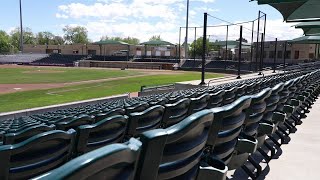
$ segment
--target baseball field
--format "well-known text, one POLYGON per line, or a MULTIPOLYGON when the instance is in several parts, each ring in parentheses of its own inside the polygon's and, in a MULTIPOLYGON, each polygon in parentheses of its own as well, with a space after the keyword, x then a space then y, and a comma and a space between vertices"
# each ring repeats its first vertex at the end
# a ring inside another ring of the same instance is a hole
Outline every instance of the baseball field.
MULTIPOLYGON (((200 79, 201 74, 197 72, 171 71, 151 70, 129 70, 86 68, 44 67, 21 66, 13 65, 0 65, 0 112, 6 112, 31 108, 58 104, 108 96, 133 92, 138 92, 141 86, 148 86, 161 85, 185 81, 196 80, 200 79)), ((216 78, 221 77, 224 75, 212 73, 206 73, 206 78, 216 78)))

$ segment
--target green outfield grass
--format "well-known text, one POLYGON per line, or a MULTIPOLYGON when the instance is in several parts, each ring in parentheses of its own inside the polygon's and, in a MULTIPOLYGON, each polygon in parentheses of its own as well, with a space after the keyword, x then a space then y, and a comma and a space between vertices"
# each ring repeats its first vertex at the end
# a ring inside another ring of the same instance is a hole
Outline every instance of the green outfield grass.
MULTIPOLYGON (((160 85, 178 82, 193 80, 197 80, 201 78, 201 73, 195 72, 184 72, 180 74, 174 74, 158 75, 138 77, 129 77, 125 79, 117 80, 112 80, 96 83, 77 85, 68 86, 61 88, 50 89, 44 90, 36 90, 12 93, 0 95, 0 112, 6 112, 25 109, 45 106, 76 101, 109 96, 131 92, 136 92, 140 90, 141 86, 145 85, 147 86, 160 85)), ((218 74, 211 73, 207 73, 205 78, 213 78, 222 77, 222 75, 218 74)))
POLYGON ((82 81, 91 80, 104 79, 137 75, 142 74, 137 71, 129 71, 97 69, 77 68, 51 68, 28 67, 24 68, 0 68, 0 84, 23 84, 56 83, 61 83, 82 81))

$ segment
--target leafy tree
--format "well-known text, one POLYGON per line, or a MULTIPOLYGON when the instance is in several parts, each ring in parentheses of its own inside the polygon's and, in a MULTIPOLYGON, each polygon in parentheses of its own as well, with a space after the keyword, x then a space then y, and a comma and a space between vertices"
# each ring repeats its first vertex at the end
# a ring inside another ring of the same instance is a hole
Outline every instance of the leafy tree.
POLYGON ((54 38, 55 38, 54 34, 53 34, 50 32, 44 31, 46 32, 40 32, 36 35, 37 43, 37 44, 41 45, 45 45, 45 44, 49 45, 53 45, 54 43, 54 38))
POLYGON ((52 44, 55 45, 60 45, 65 44, 65 39, 64 41, 63 37, 59 36, 54 36, 53 41, 52 39, 52 44))
MULTIPOLYGON (((197 56, 202 56, 203 46, 203 38, 201 37, 199 38, 195 41, 191 42, 193 43, 188 47, 190 48, 189 51, 189 55, 190 57, 194 57, 194 55, 197 56)), ((210 42, 209 43, 209 39, 207 39, 206 46, 206 52, 208 52, 212 50, 216 50, 217 47, 212 45, 214 44, 210 42)))
POLYGON ((88 32, 86 28, 81 26, 72 27, 70 26, 65 26, 63 29, 64 34, 64 38, 67 44, 88 43, 89 41, 88 36, 88 32))
POLYGON ((153 35, 149 40, 149 41, 162 40, 161 36, 159 35, 153 35))
POLYGON ((6 54, 10 53, 11 46, 10 41, 10 36, 4 31, 0 30, 0 54, 6 54))
MULTIPOLYGON (((242 38, 242 42, 244 43, 248 43, 248 40, 244 38, 242 38)), ((239 42, 240 40, 240 38, 237 38, 239 39, 235 40, 239 42)))
POLYGON ((140 40, 136 38, 132 37, 123 38, 119 37, 113 37, 103 36, 99 39, 104 40, 109 40, 120 41, 125 42, 129 44, 136 45, 140 44, 140 40))
MULTIPOLYGON (((16 28, 10 32, 11 38, 11 44, 15 47, 13 48, 20 49, 20 28, 16 28)), ((31 29, 27 27, 23 31, 23 44, 33 44, 34 46, 35 42, 35 39, 34 34, 33 34, 31 29)))

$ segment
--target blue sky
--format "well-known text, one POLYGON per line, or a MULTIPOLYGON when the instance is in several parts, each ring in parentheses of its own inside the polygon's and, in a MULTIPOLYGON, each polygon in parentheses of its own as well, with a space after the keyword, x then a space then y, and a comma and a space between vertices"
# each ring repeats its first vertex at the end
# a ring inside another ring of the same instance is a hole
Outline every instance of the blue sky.
MULTIPOLYGON (((105 35, 110 36, 120 36, 124 37, 131 36, 139 38, 143 41, 148 39, 151 35, 159 35, 166 40, 173 42, 177 42, 179 37, 179 27, 185 26, 186 6, 186 0, 85 0, 22 0, 23 4, 24 27, 30 27, 34 32, 45 31, 49 31, 62 36, 62 27, 66 25, 81 25, 86 27, 89 32, 89 38, 94 41, 99 40, 101 36, 105 35)), ((268 14, 267 29, 267 34, 270 39, 277 37, 281 39, 290 39, 302 35, 302 31, 291 28, 291 24, 282 23, 282 17, 280 13, 268 5, 258 6, 256 2, 249 2, 249 0, 190 0, 190 26, 201 26, 203 22, 203 13, 206 11, 211 15, 233 22, 247 21, 257 18, 258 9, 268 14)), ((1 0, 0 13, 0 29, 10 32, 15 27, 19 26, 19 0, 1 0)), ((221 28, 212 28, 207 31, 217 39, 224 39, 225 29, 221 28)), ((238 27, 234 27, 230 33, 230 39, 238 37, 238 27)), ((212 25, 222 24, 224 23, 210 17, 207 24, 212 25)), ((249 37, 251 33, 245 30, 245 37, 249 37)), ((195 36, 191 29, 189 36, 195 36)), ((246 24, 245 27, 250 28, 251 24, 246 24)), ((200 29, 197 36, 201 36, 200 29)))

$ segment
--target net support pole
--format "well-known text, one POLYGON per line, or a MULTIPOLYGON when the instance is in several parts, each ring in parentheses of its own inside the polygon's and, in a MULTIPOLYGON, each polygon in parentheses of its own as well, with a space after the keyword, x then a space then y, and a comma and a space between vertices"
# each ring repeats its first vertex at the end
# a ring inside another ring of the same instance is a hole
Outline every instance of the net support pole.
POLYGON ((24 50, 23 47, 23 40, 24 42, 23 37, 23 27, 22 12, 22 5, 21 0, 19 0, 20 14, 20 50, 22 54, 24 50))
POLYGON ((252 67, 253 57, 253 48, 254 34, 254 21, 252 21, 252 30, 251 45, 251 51, 250 66, 250 71, 252 71, 252 67))
POLYGON ((196 35, 197 29, 195 26, 195 34, 194 39, 195 37, 193 49, 194 57, 194 63, 193 67, 195 67, 196 55, 196 40, 197 42, 196 35))
POLYGON ((273 70, 273 73, 276 73, 276 68, 277 54, 277 39, 276 37, 275 42, 274 56, 273 70))
POLYGON ((229 27, 227 24, 226 28, 227 26, 226 37, 226 45, 225 49, 226 47, 225 55, 226 53, 225 60, 225 64, 224 62, 225 66, 225 71, 227 69, 227 65, 228 55, 228 37, 229 31, 229 27))
POLYGON ((181 28, 180 26, 179 33, 179 57, 178 55, 179 59, 179 64, 181 60, 181 28))
POLYGON ((262 75, 262 63, 264 55, 263 48, 264 35, 262 32, 261 36, 261 40, 260 53, 260 58, 259 65, 260 65, 259 68, 260 66, 259 70, 259 74, 257 75, 262 75))
POLYGON ((205 85, 205 67, 206 53, 206 49, 207 33, 207 13, 204 13, 204 19, 203 34, 203 40, 202 55, 202 68, 201 83, 198 85, 205 85))
POLYGON ((185 59, 188 59, 188 32, 189 26, 188 28, 189 24, 189 0, 187 0, 187 7, 186 22, 186 29, 185 44, 185 59))
POLYGON ((260 28, 260 19, 261 11, 259 11, 258 15, 258 19, 257 34, 257 38, 256 45, 257 43, 256 52, 256 57, 255 61, 256 59, 255 64, 255 70, 258 71, 258 61, 259 49, 259 45, 258 47, 259 43, 260 28))
POLYGON ((284 46, 283 59, 283 69, 285 72, 286 64, 286 55, 287 45, 287 41, 283 42, 285 43, 284 46))
POLYGON ((241 66, 242 52, 242 37, 243 31, 243 27, 241 24, 240 29, 240 33, 239 48, 238 63, 238 75, 237 79, 241 79, 240 72, 241 74, 240 64, 241 66))

